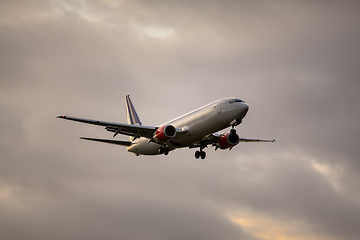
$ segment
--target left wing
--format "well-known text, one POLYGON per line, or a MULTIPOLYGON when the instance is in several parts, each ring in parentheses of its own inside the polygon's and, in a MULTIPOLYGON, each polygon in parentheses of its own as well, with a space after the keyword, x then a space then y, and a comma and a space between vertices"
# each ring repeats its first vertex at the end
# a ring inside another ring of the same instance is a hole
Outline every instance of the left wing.
POLYGON ((254 139, 250 139, 240 138, 239 141, 242 142, 275 142, 275 139, 269 140, 254 139))
POLYGON ((153 137, 154 133, 158 127, 146 126, 136 125, 117 123, 101 121, 86 119, 78 118, 63 116, 59 116, 56 118, 60 118, 68 120, 80 122, 90 124, 101 126, 104 126, 107 131, 114 132, 114 137, 118 134, 129 135, 127 136, 138 137, 143 137, 151 139, 153 137))

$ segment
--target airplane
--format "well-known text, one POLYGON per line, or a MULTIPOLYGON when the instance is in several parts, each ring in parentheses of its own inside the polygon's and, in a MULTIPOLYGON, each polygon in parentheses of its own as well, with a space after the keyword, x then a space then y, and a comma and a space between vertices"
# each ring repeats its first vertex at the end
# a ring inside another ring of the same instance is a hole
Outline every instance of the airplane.
POLYGON ((56 117, 63 119, 101 126, 105 127, 106 130, 113 133, 113 138, 119 134, 125 135, 129 136, 129 141, 124 141, 109 139, 102 139, 82 137, 80 139, 124 146, 127 147, 127 151, 134 153, 136 156, 143 155, 168 155, 170 151, 180 148, 200 148, 195 153, 195 159, 205 159, 207 153, 203 150, 209 145, 215 147, 215 150, 220 149, 231 149, 241 142, 275 142, 275 139, 269 140, 252 139, 240 138, 234 128, 240 124, 248 111, 249 107, 243 100, 234 97, 221 99, 213 102, 160 125, 156 126, 143 126, 132 102, 128 94, 125 98, 127 120, 127 124, 101 121, 95 120, 70 117, 64 115, 56 117), (230 132, 225 133, 217 133, 220 131, 231 126, 230 132))

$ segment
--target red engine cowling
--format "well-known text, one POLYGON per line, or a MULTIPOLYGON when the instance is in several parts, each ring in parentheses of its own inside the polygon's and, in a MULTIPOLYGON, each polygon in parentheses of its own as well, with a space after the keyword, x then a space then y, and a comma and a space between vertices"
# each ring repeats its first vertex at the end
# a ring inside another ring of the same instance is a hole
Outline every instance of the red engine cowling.
POLYGON ((221 136, 217 144, 217 146, 221 149, 226 149, 234 146, 238 144, 239 142, 239 136, 235 133, 226 133, 221 136))
POLYGON ((154 134, 154 136, 153 137, 156 142, 164 142, 170 140, 176 136, 176 130, 174 126, 170 125, 166 125, 159 127, 154 134))

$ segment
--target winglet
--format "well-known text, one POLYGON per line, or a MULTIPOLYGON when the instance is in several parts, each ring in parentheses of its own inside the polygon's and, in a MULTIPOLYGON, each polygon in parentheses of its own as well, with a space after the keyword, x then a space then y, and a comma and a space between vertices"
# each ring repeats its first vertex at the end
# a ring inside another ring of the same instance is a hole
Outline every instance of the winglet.
POLYGON ((127 116, 127 122, 128 124, 137 125, 142 125, 142 124, 133 105, 129 95, 128 95, 126 96, 125 97, 126 110, 127 116))

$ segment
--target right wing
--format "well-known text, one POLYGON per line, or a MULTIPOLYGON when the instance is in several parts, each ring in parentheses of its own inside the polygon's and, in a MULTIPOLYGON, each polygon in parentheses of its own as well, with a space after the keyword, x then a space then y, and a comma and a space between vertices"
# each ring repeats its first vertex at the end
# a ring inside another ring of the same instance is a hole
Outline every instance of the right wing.
POLYGON ((143 137, 151 139, 153 137, 155 130, 156 132, 157 127, 147 126, 136 125, 117 123, 101 121, 86 119, 78 118, 63 116, 59 116, 56 118, 60 118, 68 120, 80 122, 94 125, 103 126, 104 126, 107 131, 114 132, 114 138, 117 134, 121 134, 138 138, 139 137, 143 137))

